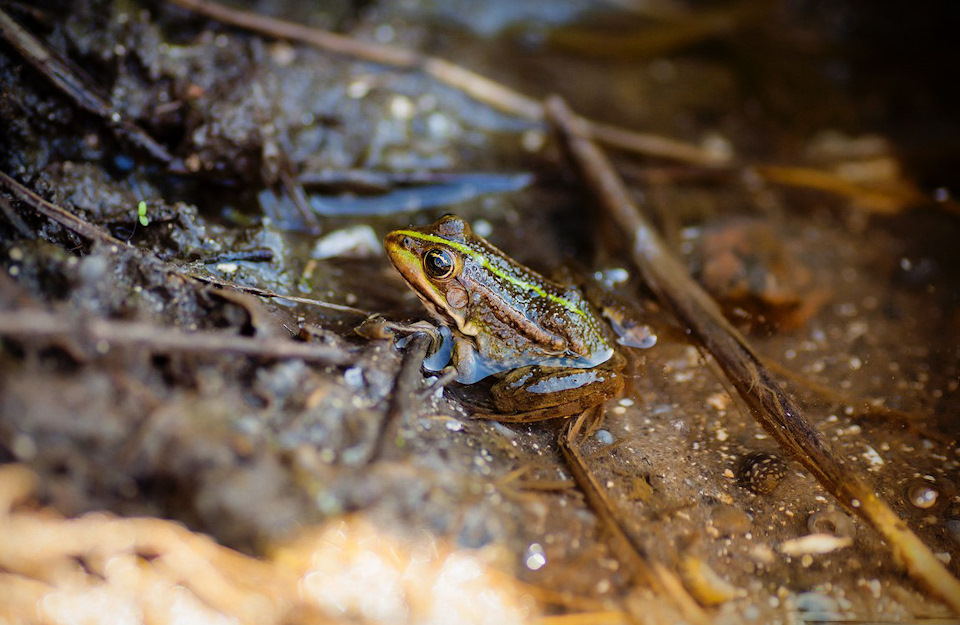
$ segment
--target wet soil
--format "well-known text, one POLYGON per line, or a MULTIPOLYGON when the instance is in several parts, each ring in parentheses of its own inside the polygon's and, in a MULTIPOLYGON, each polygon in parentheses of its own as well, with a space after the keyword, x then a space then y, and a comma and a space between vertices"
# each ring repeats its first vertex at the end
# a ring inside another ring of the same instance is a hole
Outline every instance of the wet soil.
MULTIPOLYGON (((183 168, 154 159, 69 98, 8 43, 0 43, 0 171, 123 242, 94 243, 37 215, 26 202, 0 191, 0 462, 26 466, 39 477, 34 503, 72 518, 92 512, 171 519, 243 553, 266 558, 313 528, 355 520, 405 546, 428 536, 444 551, 485 554, 526 600, 509 618, 613 609, 654 622, 674 622, 676 609, 629 574, 556 448, 559 423, 508 424, 472 419, 455 388, 421 397, 388 421, 403 356, 390 339, 365 339, 352 331, 370 311, 402 322, 428 318, 378 247, 385 232, 456 212, 507 253, 540 271, 630 268, 618 241, 542 124, 506 114, 430 77, 235 29, 166 2, 86 0, 2 7, 18 24, 76 67, 88 86, 166 147, 183 168), (165 347, 168 329, 271 340, 303 340, 339 355, 326 361, 165 347), (509 192, 481 193, 465 182, 451 201, 442 189, 382 181, 427 172, 533 174, 533 184, 509 192), (361 314, 215 288, 211 278, 357 308, 361 314), (90 334, 93 320, 156 327, 155 340, 130 341, 90 334), (65 331, 39 334, 14 330, 41 313, 54 315, 65 331), (370 196, 392 211, 376 216, 346 214, 370 196), (406 191, 412 188, 422 209, 410 211, 406 191)), ((868 473, 880 493, 955 575, 960 573, 960 311, 956 169, 946 166, 958 153, 957 94, 945 83, 953 5, 893 16, 860 2, 746 3, 740 8, 652 3, 651 14, 627 14, 590 3, 513 3, 476 10, 472 3, 335 3, 320 13, 286 2, 251 2, 247 9, 437 55, 538 97, 558 92, 585 116, 735 154, 735 166, 711 170, 655 157, 613 153, 640 203, 850 464, 868 473), (748 165, 815 167, 845 175, 875 195, 836 193, 808 184, 777 185, 748 165), (729 27, 690 34, 682 26, 711 11, 728 16, 729 27), (647 36, 661 47, 626 45, 647 36)), ((892 619, 947 617, 947 608, 905 575, 875 532, 834 500, 756 424, 721 372, 633 277, 620 287, 660 339, 652 349, 623 348, 630 363, 626 394, 607 403, 604 422, 581 449, 624 523, 654 559, 677 571, 713 621, 773 623, 835 618, 892 619)), ((330 622, 419 622, 416 610, 376 613, 345 591, 327 603, 330 622)), ((359 574, 344 563, 331 589, 359 574)), ((0 559, 4 580, 19 570, 0 559)))

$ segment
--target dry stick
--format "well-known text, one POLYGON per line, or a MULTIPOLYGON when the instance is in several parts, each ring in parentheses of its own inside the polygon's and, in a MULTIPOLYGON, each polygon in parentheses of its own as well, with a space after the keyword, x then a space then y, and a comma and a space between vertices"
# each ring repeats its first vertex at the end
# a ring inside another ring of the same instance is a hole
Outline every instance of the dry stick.
MULTIPOLYGON (((166 0, 171 3, 228 24, 275 38, 302 42, 334 53, 401 69, 422 71, 442 83, 459 90, 475 100, 507 113, 533 121, 540 121, 545 117, 541 102, 505 85, 446 60, 397 47, 369 42, 263 15, 234 9, 210 0, 166 0)), ((705 149, 695 144, 660 135, 638 132, 577 116, 587 135, 608 146, 635 153, 727 171, 744 166, 732 156, 705 149)), ((767 182, 813 188, 854 198, 889 212, 898 206, 931 202, 930 198, 922 194, 908 194, 872 190, 843 180, 835 174, 807 167, 777 168, 758 166, 752 170, 767 182), (792 172, 791 176, 782 175, 788 170, 792 172)), ((950 200, 936 205, 955 212, 960 211, 960 203, 950 200)))
POLYGON ((0 170, 0 185, 6 188, 9 192, 44 216, 59 224, 65 228, 90 240, 111 245, 128 246, 128 244, 112 236, 104 229, 89 223, 58 206, 44 199, 0 170))
POLYGON ((13 311, 0 311, 0 335, 20 338, 27 337, 77 339, 78 334, 94 344, 102 343, 118 346, 142 346, 158 352, 198 352, 227 353, 276 359, 295 358, 326 364, 347 364, 355 360, 348 351, 328 346, 301 343, 280 339, 261 339, 208 331, 185 331, 161 327, 151 323, 114 321, 101 319, 87 319, 56 314, 34 309, 20 309, 13 311))
POLYGON ((0 196, 0 210, 7 219, 23 239, 30 240, 35 239, 37 235, 33 230, 29 228, 17 212, 13 209, 6 197, 0 196))
POLYGON ((683 586, 674 573, 650 557, 643 545, 636 541, 632 533, 626 531, 613 513, 614 507, 593 473, 588 470, 585 460, 578 450, 577 439, 584 419, 589 412, 584 412, 575 420, 571 420, 564 425, 559 440, 560 449, 577 483, 594 513, 598 516, 611 536, 611 541, 616 552, 616 557, 622 561, 645 579, 660 596, 668 597, 687 620, 698 625, 703 625, 710 622, 709 617, 683 586))
POLYGON ((788 166, 756 165, 751 172, 766 181, 782 185, 817 190, 851 199, 864 209, 877 214, 895 214, 901 212, 902 207, 921 204, 929 202, 930 198, 919 191, 911 188, 887 189, 872 189, 849 180, 837 173, 805 167, 788 166))
POLYGON ((952 433, 938 431, 922 423, 923 414, 874 404, 870 397, 856 397, 843 394, 828 385, 822 384, 779 363, 768 359, 766 365, 774 373, 795 383, 804 390, 828 402, 845 406, 853 412, 848 415, 855 421, 867 420, 869 424, 874 424, 876 419, 901 427, 915 435, 947 444, 953 443, 956 439, 952 433))
POLYGON ((144 150, 153 157, 169 165, 175 170, 183 170, 182 164, 144 130, 135 124, 127 120, 102 96, 96 93, 88 86, 86 81, 69 67, 61 58, 19 25, 6 13, 0 8, 0 33, 25 59, 84 110, 103 119, 117 135, 144 150))
POLYGON ((179 272, 182 276, 204 284, 210 285, 216 288, 230 289, 264 298, 281 299, 353 314, 364 316, 372 316, 373 312, 346 305, 279 293, 265 288, 239 284, 224 280, 214 276, 197 274, 188 272, 179 272))
MULTIPOLYGON (((459 90, 476 100, 504 112, 533 121, 540 121, 545 117, 542 103, 502 84, 446 60, 397 47, 362 41, 342 35, 250 12, 236 10, 209 0, 167 0, 171 3, 225 23, 276 38, 302 42, 330 52, 406 70, 422 71, 442 83, 459 90)), ((581 119, 597 139, 619 148, 657 157, 704 165, 724 164, 729 159, 695 145, 653 134, 641 133, 581 119)))
POLYGON ((754 417, 768 433, 797 458, 839 502, 855 511, 892 545, 894 556, 914 578, 930 589, 955 611, 960 613, 960 583, 879 496, 855 468, 846 464, 821 433, 806 420, 796 402, 785 393, 742 336, 725 318, 716 304, 688 274, 680 262, 673 256, 660 236, 640 213, 607 158, 593 142, 585 138, 589 133, 558 97, 546 104, 551 118, 562 131, 572 154, 588 183, 596 192, 607 211, 631 238, 633 259, 648 286, 667 304, 713 356, 750 407, 754 417))
POLYGON ((251 356, 275 359, 293 358, 326 364, 348 364, 355 360, 349 351, 329 346, 295 342, 282 339, 261 339, 208 331, 183 331, 141 322, 127 322, 66 316, 35 309, 21 309, 12 311, 0 311, 0 335, 18 338, 47 338, 73 340, 85 338, 93 345, 105 344, 109 346, 141 346, 157 352, 199 352, 251 356))
MULTIPOLYGON (((297 41, 334 53, 401 69, 422 71, 442 83, 459 90, 476 100, 501 111, 533 121, 544 119, 543 105, 539 101, 509 87, 446 60, 397 47, 369 42, 263 15, 234 9, 210 0, 166 0, 171 3, 227 24, 276 38, 297 41)), ((610 146, 630 152, 702 166, 726 172, 739 165, 732 157, 704 149, 697 145, 660 135, 639 132, 577 117, 586 130, 584 135, 610 146)), ((757 166, 753 169, 761 178, 775 183, 816 188, 887 206, 906 200, 903 196, 870 190, 841 180, 837 175, 815 169, 799 167, 789 168, 795 175, 789 179, 774 168, 757 166)), ((921 194, 907 198, 914 203, 930 200, 921 194)), ((957 211, 957 202, 945 202, 942 206, 957 211)))
POLYGON ((410 412, 416 391, 422 378, 420 372, 423 361, 432 342, 431 337, 425 333, 417 333, 412 336, 405 349, 405 354, 391 393, 389 408, 381 422, 378 434, 367 460, 368 464, 380 459, 386 449, 388 436, 393 428, 394 424, 402 417, 410 412))

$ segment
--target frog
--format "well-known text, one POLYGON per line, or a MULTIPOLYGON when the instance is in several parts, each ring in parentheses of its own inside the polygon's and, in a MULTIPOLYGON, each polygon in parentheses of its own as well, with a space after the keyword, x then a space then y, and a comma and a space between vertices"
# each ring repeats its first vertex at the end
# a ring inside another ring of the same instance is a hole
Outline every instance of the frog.
POLYGON ((383 244, 389 260, 443 330, 450 356, 446 367, 457 383, 471 385, 493 375, 495 381, 489 390, 499 421, 526 421, 570 416, 600 405, 621 392, 624 385, 622 372, 625 360, 609 338, 602 321, 577 286, 553 281, 521 264, 472 231, 468 223, 457 215, 446 215, 430 225, 397 230, 387 233, 383 244))

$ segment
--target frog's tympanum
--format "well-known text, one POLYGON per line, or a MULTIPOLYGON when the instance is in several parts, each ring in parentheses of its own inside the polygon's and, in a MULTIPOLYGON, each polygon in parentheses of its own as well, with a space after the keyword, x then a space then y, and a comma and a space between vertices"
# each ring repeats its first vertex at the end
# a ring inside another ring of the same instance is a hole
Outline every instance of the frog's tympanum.
POLYGON ((624 384, 616 370, 622 363, 604 333, 603 327, 577 287, 560 285, 519 264, 473 232, 463 219, 449 214, 430 226, 393 231, 387 235, 384 246, 393 264, 435 318, 451 330, 453 343, 450 361, 460 383, 471 384, 494 374, 499 378, 490 391, 499 412, 526 420, 568 416, 596 405, 619 392, 624 384))

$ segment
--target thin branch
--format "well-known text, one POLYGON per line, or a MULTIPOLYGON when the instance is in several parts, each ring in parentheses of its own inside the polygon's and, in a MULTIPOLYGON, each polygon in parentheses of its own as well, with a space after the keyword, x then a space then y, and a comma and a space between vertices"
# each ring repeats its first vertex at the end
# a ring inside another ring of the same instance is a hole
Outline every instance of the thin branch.
POLYGON ((31 338, 45 339, 84 340, 93 346, 124 347, 141 347, 157 353, 203 353, 223 355, 227 354, 274 359, 296 359, 333 365, 348 364, 355 360, 349 351, 329 346, 295 342, 291 340, 252 338, 219 332, 203 331, 184 331, 148 323, 76 318, 35 309, 19 309, 11 311, 0 311, 0 335, 18 339, 31 338))
POLYGON ((233 283, 214 276, 191 273, 181 272, 181 276, 218 288, 230 289, 264 298, 281 299, 363 316, 372 316, 373 312, 345 305, 313 299, 283 294, 264 288, 233 283))
POLYGON ((422 379, 420 370, 432 340, 427 333, 417 333, 412 336, 405 349, 404 357, 391 394, 389 407, 380 425, 379 431, 367 462, 369 464, 381 458, 388 445, 389 436, 394 429, 396 423, 405 415, 411 413, 412 403, 417 396, 416 392, 422 379))
POLYGON ((887 215, 900 213, 906 208, 935 204, 945 211, 956 213, 960 212, 960 203, 952 199, 935 202, 930 196, 911 186, 903 184, 889 188, 871 188, 851 181, 836 173, 808 167, 792 166, 755 165, 751 171, 767 182, 788 186, 821 191, 850 199, 856 205, 870 212, 887 215))
POLYGON ((144 130, 126 118, 105 98, 88 85, 86 80, 75 72, 53 51, 14 21, 7 13, 0 9, 0 33, 24 58, 28 62, 75 103, 88 112, 100 118, 112 129, 114 133, 178 171, 185 171, 182 164, 144 130))
POLYGON ((626 151, 700 166, 715 167, 724 166, 724 170, 733 164, 731 156, 708 150, 694 144, 669 137, 648 133, 642 133, 579 117, 585 124, 594 139, 610 147, 626 151))
MULTIPOLYGON (((542 121, 545 116, 541 102, 503 84, 444 59, 393 46, 363 41, 343 35, 250 12, 237 10, 210 0, 166 0, 171 3, 227 24, 275 38, 301 42, 333 53, 389 66, 403 70, 420 71, 486 105, 530 121, 542 121)), ((657 134, 639 132, 576 116, 586 135, 610 147, 639 154, 728 172, 746 166, 731 154, 704 148, 696 144, 657 134)), ((754 166, 751 171, 763 179, 773 183, 818 189, 853 199, 867 208, 881 212, 893 212, 909 206, 932 204, 931 198, 921 192, 873 190, 841 179, 835 175, 808 167, 786 167, 754 166)), ((742 5, 749 12, 769 10, 769 2, 749 3, 742 5)), ((960 204, 954 201, 936 203, 943 209, 958 213, 960 204)), ((715 17, 707 16, 703 23, 716 22, 715 17)))
POLYGON ((10 193, 42 215, 61 225, 65 228, 89 240, 112 245, 127 246, 128 244, 112 236, 104 229, 89 223, 60 207, 44 199, 5 173, 0 170, 0 185, 7 189, 10 193))
POLYGON ((799 406, 781 387, 740 333, 723 315, 716 303, 692 278, 632 201, 627 190, 603 152, 588 138, 589 132, 557 97, 547 104, 552 119, 562 132, 572 155, 587 182, 594 190, 607 212, 630 238, 632 257, 646 283, 713 356, 751 409, 755 419, 783 447, 794 455, 841 504, 855 512, 872 526, 892 545, 896 562, 902 563, 913 577, 931 590, 960 614, 960 583, 892 510, 854 466, 849 465, 824 437, 804 416, 799 406))
POLYGON ((20 216, 10 204, 6 197, 0 196, 0 210, 10 223, 25 240, 36 239, 36 233, 30 228, 27 225, 20 216))
POLYGON ((558 441, 561 452, 577 483, 594 513, 598 516, 610 535, 612 544, 616 552, 616 557, 651 584, 659 596, 669 597, 673 604, 689 622, 699 625, 710 623, 709 617, 683 586, 675 574, 651 557, 643 545, 636 540, 633 534, 625 529, 614 512, 615 508, 606 493, 587 466, 586 461, 579 451, 577 439, 585 418, 589 416, 590 411, 586 411, 576 419, 571 419, 564 425, 558 441))

